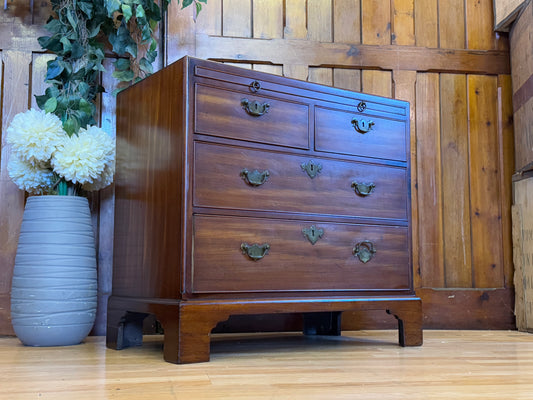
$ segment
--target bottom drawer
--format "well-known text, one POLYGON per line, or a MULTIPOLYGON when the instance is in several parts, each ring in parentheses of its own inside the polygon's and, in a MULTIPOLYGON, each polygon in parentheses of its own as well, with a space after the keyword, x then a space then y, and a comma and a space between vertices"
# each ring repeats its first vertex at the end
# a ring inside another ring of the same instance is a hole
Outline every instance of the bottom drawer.
POLYGON ((407 227, 382 226, 240 217, 196 215, 194 219, 194 231, 192 281, 192 293, 267 292, 308 291, 409 290, 409 260, 408 231, 407 227))

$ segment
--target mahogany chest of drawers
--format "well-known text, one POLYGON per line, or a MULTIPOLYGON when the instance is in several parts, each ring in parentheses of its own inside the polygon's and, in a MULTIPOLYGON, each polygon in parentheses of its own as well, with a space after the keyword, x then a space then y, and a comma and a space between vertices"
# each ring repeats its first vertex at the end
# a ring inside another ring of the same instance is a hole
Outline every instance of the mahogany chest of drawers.
POLYGON ((210 332, 215 325, 235 314, 305 313, 307 333, 340 334, 341 311, 379 309, 389 312, 398 318, 400 345, 421 345, 421 300, 414 295, 411 272, 409 103, 323 86, 207 61, 186 57, 122 92, 117 98, 117 171, 115 181, 115 222, 113 291, 108 308, 107 346, 117 349, 142 343, 142 320, 153 313, 164 328, 164 358, 175 363, 209 361, 210 332))

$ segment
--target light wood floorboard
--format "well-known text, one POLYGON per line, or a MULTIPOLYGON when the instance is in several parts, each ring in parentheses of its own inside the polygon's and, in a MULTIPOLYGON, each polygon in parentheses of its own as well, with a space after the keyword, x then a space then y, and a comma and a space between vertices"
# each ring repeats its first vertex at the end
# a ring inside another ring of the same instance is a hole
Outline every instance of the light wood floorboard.
POLYGON ((511 331, 431 331, 425 330, 423 347, 400 348, 397 344, 397 331, 374 331, 344 332, 341 337, 312 337, 289 333, 277 334, 213 335, 210 363, 175 365, 164 362, 162 356, 162 337, 146 335, 144 346, 120 351, 106 349, 104 337, 90 337, 80 346, 45 348, 23 347, 16 338, 0 338, 0 399, 74 399, 78 400, 95 399, 161 400, 172 399, 254 399, 377 399, 446 399, 499 399, 533 399, 533 335, 511 331))

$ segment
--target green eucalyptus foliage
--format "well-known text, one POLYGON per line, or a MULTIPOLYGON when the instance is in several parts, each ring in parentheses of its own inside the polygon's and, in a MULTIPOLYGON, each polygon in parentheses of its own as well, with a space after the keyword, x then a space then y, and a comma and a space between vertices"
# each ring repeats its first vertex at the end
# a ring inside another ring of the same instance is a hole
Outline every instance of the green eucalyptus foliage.
MULTIPOLYGON (((118 81, 134 83, 153 73, 152 66, 157 57, 157 42, 154 36, 154 30, 162 17, 162 10, 154 0, 51 0, 53 15, 45 25, 51 35, 37 39, 43 48, 57 56, 47 64, 46 82, 50 85, 42 96, 36 96, 37 104, 41 109, 55 114, 62 120, 64 128, 69 135, 77 133, 79 129, 95 124, 94 117, 96 109, 95 102, 97 95, 105 90, 99 83, 100 73, 105 71, 104 62, 106 51, 111 50, 116 56, 113 75, 118 81)), ((207 0, 181 0, 182 9, 194 3, 198 13, 207 0)), ((162 0, 163 11, 167 8, 171 0, 162 0)))

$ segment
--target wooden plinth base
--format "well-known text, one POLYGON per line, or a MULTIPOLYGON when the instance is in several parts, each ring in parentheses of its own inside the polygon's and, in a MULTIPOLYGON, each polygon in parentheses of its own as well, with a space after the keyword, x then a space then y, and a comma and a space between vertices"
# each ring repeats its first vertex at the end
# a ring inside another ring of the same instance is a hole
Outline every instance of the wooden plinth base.
POLYGON ((142 344, 142 324, 145 317, 150 314, 154 314, 164 328, 164 359, 169 362, 181 364, 210 361, 210 333, 217 323, 228 319, 230 315, 285 313, 304 313, 304 334, 340 335, 340 316, 342 311, 375 310, 384 310, 398 319, 399 341, 400 346, 418 346, 422 344, 422 318, 421 299, 412 296, 376 297, 302 298, 291 298, 248 300, 192 300, 184 301, 152 299, 137 299, 112 296, 108 304, 107 347, 118 350, 128 347, 142 344))

